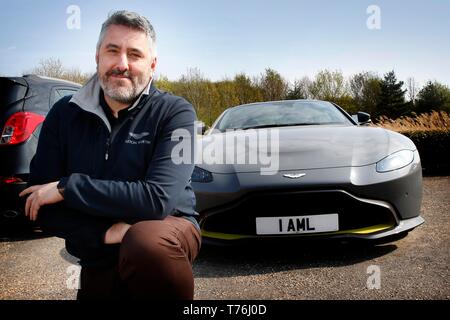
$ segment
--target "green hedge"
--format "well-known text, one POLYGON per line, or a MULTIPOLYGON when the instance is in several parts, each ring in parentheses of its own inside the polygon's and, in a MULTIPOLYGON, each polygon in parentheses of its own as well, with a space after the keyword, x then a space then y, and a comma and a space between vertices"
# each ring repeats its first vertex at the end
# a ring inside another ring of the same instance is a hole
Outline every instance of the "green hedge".
POLYGON ((450 174, 450 130, 448 131, 424 131, 406 132, 402 133, 413 141, 419 152, 421 158, 423 173, 429 175, 446 175, 450 174))

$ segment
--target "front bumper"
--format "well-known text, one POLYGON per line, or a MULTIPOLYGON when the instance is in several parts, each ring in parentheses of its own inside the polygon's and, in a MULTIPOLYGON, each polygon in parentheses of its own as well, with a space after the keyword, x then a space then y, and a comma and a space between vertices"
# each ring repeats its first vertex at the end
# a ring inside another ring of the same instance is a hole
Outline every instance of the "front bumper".
POLYGON ((306 175, 300 179, 292 180, 283 178, 284 170, 272 176, 262 176, 258 173, 214 174, 214 182, 193 184, 197 199, 197 209, 201 215, 202 234, 205 240, 215 240, 229 242, 233 240, 272 238, 349 238, 375 240, 406 233, 424 222, 420 214, 422 195, 422 179, 420 159, 417 154, 412 164, 401 169, 386 173, 377 173, 374 166, 298 170, 306 175), (257 235, 250 225, 255 223, 255 217, 286 216, 296 216, 344 212, 343 207, 351 211, 343 216, 345 224, 339 226, 339 231, 330 233, 275 235, 257 235), (271 194, 293 194, 309 193, 314 197, 309 206, 305 206, 311 196, 297 198, 291 201, 289 197, 281 198, 270 198, 271 194), (345 199, 322 196, 327 193, 334 192, 344 194, 355 201, 349 202, 345 199), (265 194, 254 201, 246 203, 248 196, 265 194), (317 202, 316 212, 314 206, 317 202))
POLYGON ((424 223, 424 219, 420 216, 399 221, 398 225, 394 226, 390 225, 379 225, 368 228, 364 228, 351 230, 331 232, 327 233, 309 234, 303 234, 271 236, 244 235, 238 234, 231 234, 214 232, 210 232, 202 229, 202 234, 203 238, 206 243, 221 244, 234 244, 241 241, 261 239, 268 240, 292 238, 299 239, 315 240, 318 239, 352 239, 372 241, 383 239, 387 241, 398 238, 397 236, 405 235, 410 231, 424 223))

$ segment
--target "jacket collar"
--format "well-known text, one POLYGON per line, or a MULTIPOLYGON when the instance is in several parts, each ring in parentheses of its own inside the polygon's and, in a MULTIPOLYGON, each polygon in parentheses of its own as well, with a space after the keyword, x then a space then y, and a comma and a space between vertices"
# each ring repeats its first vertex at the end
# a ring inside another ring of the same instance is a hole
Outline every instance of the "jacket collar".
MULTIPOLYGON (((103 109, 100 104, 99 97, 101 88, 98 79, 97 73, 95 73, 72 97, 69 102, 71 102, 75 104, 85 111, 93 113, 99 116, 103 121, 111 132, 111 127, 107 117, 103 109)), ((143 95, 151 95, 156 88, 153 86, 153 82, 151 79, 149 83, 138 98, 134 103, 129 109, 130 110, 136 107, 139 103, 143 95)))

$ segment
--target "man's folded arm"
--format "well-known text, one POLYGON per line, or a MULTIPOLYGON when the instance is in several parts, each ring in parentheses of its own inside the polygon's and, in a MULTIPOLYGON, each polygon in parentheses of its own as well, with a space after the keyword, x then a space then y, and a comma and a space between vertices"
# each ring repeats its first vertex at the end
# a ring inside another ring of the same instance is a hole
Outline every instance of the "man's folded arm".
POLYGON ((62 238, 73 244, 93 248, 99 248, 105 245, 104 242, 104 236, 109 227, 114 223, 111 219, 107 219, 84 214, 72 209, 68 208, 62 203, 58 203, 56 204, 48 205, 41 207, 38 217, 38 223, 44 231, 54 236, 62 238))
MULTIPOLYGON (((103 236, 105 232, 114 222, 83 214, 74 210, 68 209, 63 202, 53 205, 46 205, 40 208, 38 218, 38 222, 43 230, 49 233, 75 243, 82 243, 87 246, 98 247, 103 240, 103 236)), ((36 153, 31 162, 30 167, 30 175, 28 185, 29 186, 57 181, 64 175, 65 161, 63 154, 63 143, 61 139, 61 132, 59 129, 58 113, 63 104, 67 104, 70 97, 66 97, 58 101, 50 111, 47 116, 42 126, 36 153)))

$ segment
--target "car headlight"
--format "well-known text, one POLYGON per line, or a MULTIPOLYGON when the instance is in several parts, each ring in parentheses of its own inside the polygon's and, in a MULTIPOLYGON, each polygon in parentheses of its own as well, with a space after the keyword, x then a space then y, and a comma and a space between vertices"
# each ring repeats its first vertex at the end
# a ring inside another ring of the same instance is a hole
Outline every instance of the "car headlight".
POLYGON ((213 177, 211 172, 208 171, 195 166, 191 177, 191 181, 194 182, 206 183, 211 182, 213 181, 213 177))
POLYGON ((376 163, 376 171, 381 173, 382 172, 386 172, 396 170, 404 167, 410 164, 414 159, 414 152, 410 150, 402 150, 392 154, 376 163))

